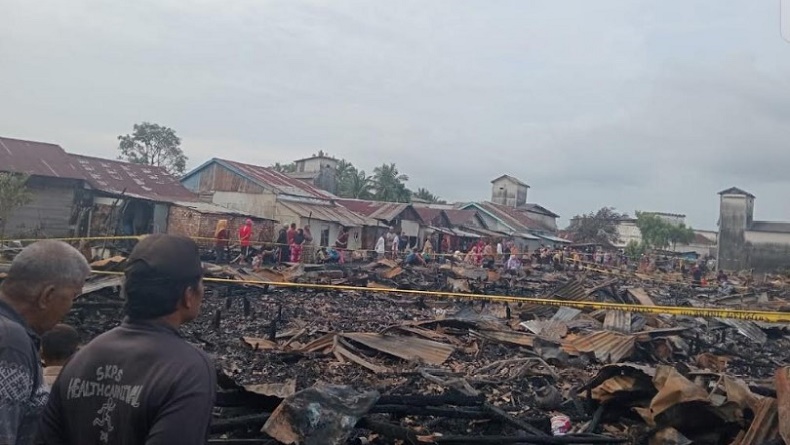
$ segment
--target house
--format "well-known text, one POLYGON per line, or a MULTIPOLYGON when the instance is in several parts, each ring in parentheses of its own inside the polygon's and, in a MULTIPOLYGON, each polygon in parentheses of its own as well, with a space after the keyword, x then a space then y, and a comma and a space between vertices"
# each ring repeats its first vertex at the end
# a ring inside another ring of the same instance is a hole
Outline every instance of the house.
POLYGON ((251 219, 253 230, 251 238, 252 245, 260 245, 271 242, 274 238, 274 231, 278 222, 271 219, 257 217, 229 209, 210 203, 194 201, 177 201, 170 204, 168 213, 167 226, 167 233, 192 237, 204 248, 213 248, 213 240, 217 224, 221 220, 227 220, 231 240, 237 241, 236 235, 240 227, 245 224, 247 219, 251 219))
POLYGON ((353 215, 334 201, 334 195, 306 182, 270 168, 227 160, 213 158, 185 175, 180 181, 185 187, 197 193, 202 198, 215 204, 262 218, 277 220, 286 225, 293 223, 301 227, 308 225, 315 240, 325 245, 334 244, 343 226, 349 229, 349 249, 361 248, 361 232, 366 220, 358 215, 353 215))
POLYGON ((408 203, 396 203, 355 199, 336 199, 337 203, 357 214, 366 217, 368 221, 363 234, 362 245, 364 249, 373 249, 379 236, 387 231, 390 227, 394 227, 399 233, 403 233, 408 237, 410 245, 415 246, 422 245, 419 241, 420 228, 424 223, 413 206, 408 203))
POLYGON ((168 222, 170 215, 170 208, 175 202, 198 201, 198 196, 186 188, 174 177, 162 167, 146 165, 73 154, 67 155, 82 169, 91 197, 91 207, 80 235, 89 236, 122 235, 134 235, 156 233, 171 233, 168 229, 168 222))
POLYGON ((0 137, 0 171, 30 175, 25 185, 31 196, 31 202, 13 210, 6 221, 0 223, 6 237, 69 237, 78 232, 78 222, 83 219, 91 207, 85 204, 86 197, 84 172, 76 161, 69 156, 59 145, 48 143, 0 137))
POLYGON ((717 246, 717 263, 719 269, 735 271, 747 269, 752 269, 758 272, 770 272, 780 269, 790 268, 790 222, 757 221, 753 219, 755 196, 737 187, 732 187, 720 192, 720 210, 717 246))
POLYGON ((287 174, 289 176, 304 181, 313 186, 333 194, 337 194, 337 170, 338 160, 319 151, 317 155, 294 161, 295 167, 295 171, 287 174))
POLYGON ((412 205, 422 221, 420 226, 418 238, 420 246, 424 245, 426 239, 431 238, 434 249, 440 253, 445 237, 451 238, 457 235, 452 230, 452 226, 444 209, 427 206, 427 203, 416 203, 412 202, 412 205))
MULTIPOLYGON (((544 219, 536 218, 534 213, 523 208, 513 207, 486 201, 466 204, 461 208, 477 210, 482 218, 486 228, 492 231, 502 233, 514 238, 520 248, 533 250, 543 246, 555 246, 568 245, 569 241, 556 236, 557 231, 556 222, 547 225, 544 219)), ((548 214, 542 216, 549 218, 548 214)))

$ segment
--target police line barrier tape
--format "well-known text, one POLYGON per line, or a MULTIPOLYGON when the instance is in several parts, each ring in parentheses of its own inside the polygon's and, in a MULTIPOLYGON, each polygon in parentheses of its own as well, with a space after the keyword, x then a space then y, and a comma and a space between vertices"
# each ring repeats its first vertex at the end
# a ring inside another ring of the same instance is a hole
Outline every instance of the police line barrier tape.
MULTIPOLYGON (((611 303, 588 301, 570 301, 541 298, 449 292, 367 287, 304 283, 276 282, 260 280, 239 280, 207 277, 203 280, 207 282, 224 283, 238 285, 267 285, 281 287, 304 288, 328 290, 388 293, 445 298, 461 298, 485 301, 530 304, 554 307, 569 307, 578 309, 609 310, 647 314, 732 319, 778 323, 790 323, 790 312, 779 312, 756 310, 746 310, 722 308, 711 308, 664 306, 648 306, 617 303, 611 303)), ((123 272, 105 271, 92 271, 97 274, 123 275, 123 272)))

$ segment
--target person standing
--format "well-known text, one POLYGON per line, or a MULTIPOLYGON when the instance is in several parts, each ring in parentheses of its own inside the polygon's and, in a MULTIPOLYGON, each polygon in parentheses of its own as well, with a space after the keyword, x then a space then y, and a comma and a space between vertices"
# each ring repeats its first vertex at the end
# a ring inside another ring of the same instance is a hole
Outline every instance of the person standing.
POLYGON ((377 255, 377 259, 383 259, 386 252, 386 242, 385 235, 381 235, 378 239, 377 241, 374 249, 377 255))
POLYGON ((400 244, 400 239, 397 233, 393 233, 393 235, 391 245, 391 252, 392 258, 393 260, 397 258, 399 250, 400 244))
POLYGON ((346 251, 348 247, 348 242, 349 238, 348 229, 342 226, 335 245, 337 250, 339 254, 339 263, 344 265, 345 261, 346 251))
POLYGON ((279 264, 286 262, 290 260, 290 248, 288 244, 287 230, 287 226, 280 228, 275 244, 278 252, 277 261, 278 265, 279 264))
POLYGON ((228 230, 228 220, 222 219, 217 222, 215 230, 215 246, 216 260, 218 264, 223 264, 227 262, 228 256, 229 235, 228 230))
POLYGON ((291 262, 296 263, 301 261, 302 248, 305 241, 304 233, 303 229, 299 228, 297 232, 291 245, 291 262))
POLYGON ((242 261, 245 262, 247 261, 250 254, 250 248, 252 232, 253 232, 252 221, 251 219, 247 219, 244 224, 239 229, 239 236, 241 248, 242 261))
POLYGON ((0 385, 0 444, 25 445, 33 444, 43 409, 46 403, 48 390, 44 378, 39 352, 41 335, 53 328, 69 311, 75 298, 82 292, 83 285, 90 272, 90 268, 85 258, 77 249, 61 241, 43 240, 27 246, 13 260, 6 277, 0 285, 0 385))
POLYGON ((45 444, 74 445, 127 444, 162 444, 181 445, 206 443, 214 404, 216 380, 215 368, 206 354, 183 340, 178 329, 198 316, 204 296, 201 265, 198 246, 187 237, 160 234, 147 236, 137 244, 127 259, 123 289, 126 317, 121 325, 97 337, 76 353, 64 367, 54 385, 42 419, 40 434, 45 444))
POLYGON ((313 263, 315 260, 315 254, 313 242, 313 237, 309 225, 305 225, 303 229, 304 242, 303 244, 301 257, 303 262, 308 263, 313 263))

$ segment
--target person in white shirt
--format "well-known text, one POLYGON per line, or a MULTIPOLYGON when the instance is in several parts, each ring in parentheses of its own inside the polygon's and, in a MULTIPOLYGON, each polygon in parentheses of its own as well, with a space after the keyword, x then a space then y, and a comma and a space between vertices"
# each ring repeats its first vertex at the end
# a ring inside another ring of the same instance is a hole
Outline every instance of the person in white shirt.
POLYGON ((392 257, 394 260, 397 256, 399 250, 400 240, 399 236, 396 234, 394 234, 393 239, 391 246, 392 257))
POLYGON ((385 236, 381 235, 378 240, 376 244, 374 249, 376 253, 379 258, 383 258, 385 254, 386 246, 385 236))

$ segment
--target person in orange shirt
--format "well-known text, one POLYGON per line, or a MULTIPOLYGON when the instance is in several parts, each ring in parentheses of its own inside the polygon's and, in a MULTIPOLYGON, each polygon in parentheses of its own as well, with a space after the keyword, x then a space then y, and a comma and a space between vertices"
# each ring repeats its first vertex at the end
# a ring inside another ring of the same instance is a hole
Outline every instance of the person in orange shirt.
POLYGON ((249 256, 250 252, 250 244, 252 232, 252 219, 247 219, 244 225, 239 228, 239 236, 241 248, 242 261, 246 262, 249 256))

